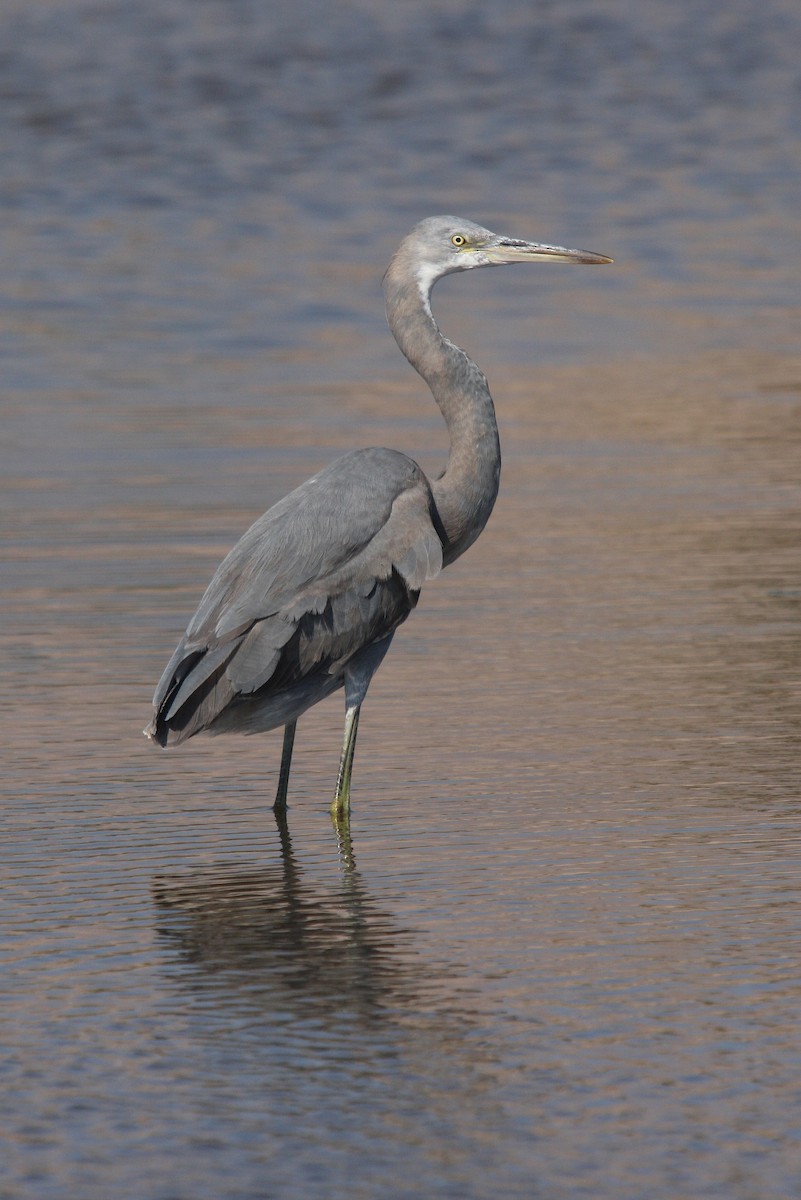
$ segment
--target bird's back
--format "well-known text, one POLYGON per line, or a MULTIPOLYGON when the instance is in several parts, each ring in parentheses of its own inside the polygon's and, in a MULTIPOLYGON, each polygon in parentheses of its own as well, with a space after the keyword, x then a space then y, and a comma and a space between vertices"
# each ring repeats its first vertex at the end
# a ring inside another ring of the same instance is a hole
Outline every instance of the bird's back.
POLYGON ((442 569, 442 549, 429 484, 416 462, 397 451, 375 448, 346 454, 286 496, 256 521, 221 563, 158 685, 154 699, 154 717, 146 732, 162 745, 184 740, 198 732, 237 729, 252 733, 286 723, 341 684, 345 665, 360 649, 390 634, 415 606, 422 583, 442 569))

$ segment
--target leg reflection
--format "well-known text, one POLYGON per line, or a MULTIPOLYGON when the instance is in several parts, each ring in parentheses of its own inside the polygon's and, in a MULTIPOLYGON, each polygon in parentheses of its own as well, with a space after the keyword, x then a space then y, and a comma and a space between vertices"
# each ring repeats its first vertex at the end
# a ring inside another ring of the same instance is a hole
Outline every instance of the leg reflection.
POLYGON ((351 835, 350 818, 350 811, 337 812, 332 809, 331 814, 332 825, 337 839, 339 854, 345 873, 346 878, 356 872, 356 866, 351 835))

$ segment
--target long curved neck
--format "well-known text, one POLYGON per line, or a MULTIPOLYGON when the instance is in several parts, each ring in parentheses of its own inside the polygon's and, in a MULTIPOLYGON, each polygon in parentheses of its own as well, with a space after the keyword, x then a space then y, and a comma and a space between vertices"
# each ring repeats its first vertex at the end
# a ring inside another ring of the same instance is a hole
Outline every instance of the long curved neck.
POLYGON ((450 438, 450 450, 445 470, 438 480, 432 481, 432 492, 445 535, 444 560, 447 565, 458 557, 477 539, 489 519, 498 493, 501 460, 499 439, 494 407, 485 377, 467 354, 443 337, 431 313, 429 302, 430 282, 412 272, 394 258, 383 281, 389 326, 402 352, 428 385, 443 415, 450 438))

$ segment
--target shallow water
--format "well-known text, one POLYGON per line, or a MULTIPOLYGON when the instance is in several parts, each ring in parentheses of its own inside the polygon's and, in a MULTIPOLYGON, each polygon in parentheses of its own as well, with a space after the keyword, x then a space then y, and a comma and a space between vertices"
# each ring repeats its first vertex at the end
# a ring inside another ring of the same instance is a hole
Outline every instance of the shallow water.
POLYGON ((595 4, 517 5, 298 6, 302 22, 241 2, 89 7, 29 2, 4 8, 5 221, 0 226, 0 349, 5 383, 1 434, 4 868, 0 1196, 236 1200, 267 1197, 775 1198, 801 1192, 799 988, 799 715, 801 359, 797 351, 798 19, 792 6, 595 4), (619 260, 604 272, 483 272, 440 285, 436 314, 491 375, 505 451, 501 498, 483 539, 426 592, 373 683, 358 736, 351 843, 339 842, 327 816, 340 740, 339 696, 300 723, 286 828, 270 812, 281 737, 207 739, 161 754, 141 738, 154 682, 219 558, 258 512, 339 451, 365 443, 397 445, 436 471, 445 445, 438 418, 383 327, 377 283, 396 236, 422 214, 450 208, 522 235, 588 245, 619 260))

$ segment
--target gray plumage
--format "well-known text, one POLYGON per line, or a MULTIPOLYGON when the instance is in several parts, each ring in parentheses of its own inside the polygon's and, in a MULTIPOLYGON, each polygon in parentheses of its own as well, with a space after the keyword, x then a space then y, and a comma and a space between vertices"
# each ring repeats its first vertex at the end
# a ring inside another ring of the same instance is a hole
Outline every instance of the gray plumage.
POLYGON ((442 336, 431 313, 429 298, 435 280, 454 271, 513 262, 546 261, 597 263, 612 261, 601 255, 500 237, 472 223, 452 217, 434 217, 419 223, 397 248, 384 279, 388 323, 402 351, 429 385, 447 423, 451 444, 446 470, 431 483, 411 457, 378 447, 344 455, 282 499, 255 522, 219 566, 155 691, 153 718, 144 733, 162 746, 177 744, 201 732, 255 732, 286 727, 276 807, 284 808, 296 720, 310 707, 342 686, 346 692, 346 730, 333 809, 338 816, 348 811, 351 770, 360 705, 396 629, 415 607, 422 586, 469 547, 485 526, 498 493, 500 452, 495 413, 485 377, 467 355, 442 336))

